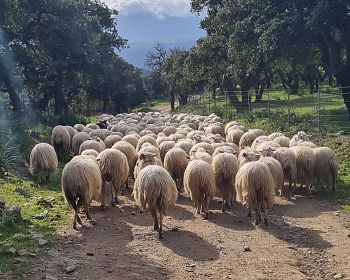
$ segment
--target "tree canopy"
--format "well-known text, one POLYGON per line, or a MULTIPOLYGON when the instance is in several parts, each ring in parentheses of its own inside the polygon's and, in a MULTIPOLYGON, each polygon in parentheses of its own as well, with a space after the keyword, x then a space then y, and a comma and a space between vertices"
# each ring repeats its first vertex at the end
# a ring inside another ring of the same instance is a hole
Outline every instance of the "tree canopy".
POLYGON ((57 114, 65 113, 78 107, 88 109, 92 102, 102 102, 104 110, 123 111, 138 101, 142 102, 144 93, 141 76, 141 72, 118 56, 118 51, 126 46, 127 41, 119 36, 116 21, 118 12, 110 9, 99 1, 95 0, 39 0, 35 1, 15 0, 0 0, 0 84, 3 84, 2 90, 8 94, 14 112, 20 112, 26 102, 41 113, 51 111, 57 114))

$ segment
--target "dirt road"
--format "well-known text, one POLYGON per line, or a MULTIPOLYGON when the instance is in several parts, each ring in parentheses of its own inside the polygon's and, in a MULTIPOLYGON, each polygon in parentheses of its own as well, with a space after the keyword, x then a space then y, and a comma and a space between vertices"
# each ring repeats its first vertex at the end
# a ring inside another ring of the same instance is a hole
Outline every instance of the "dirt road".
POLYGON ((169 216, 165 218, 165 231, 163 240, 159 240, 157 235, 152 229, 150 215, 139 211, 129 197, 121 196, 120 205, 116 207, 109 207, 103 212, 96 206, 92 207, 92 215, 97 221, 96 225, 87 225, 78 232, 71 229, 70 225, 63 229, 57 237, 57 246, 49 250, 48 256, 35 260, 26 279, 182 279, 270 279, 350 279, 350 245, 349 230, 344 226, 350 223, 350 215, 334 210, 327 202, 296 196, 290 201, 278 198, 270 214, 270 225, 266 227, 254 227, 251 218, 246 217, 246 210, 237 204, 229 213, 221 213, 218 199, 211 202, 212 211, 208 221, 197 215, 190 199, 186 196, 181 197, 177 205, 169 211, 169 216))

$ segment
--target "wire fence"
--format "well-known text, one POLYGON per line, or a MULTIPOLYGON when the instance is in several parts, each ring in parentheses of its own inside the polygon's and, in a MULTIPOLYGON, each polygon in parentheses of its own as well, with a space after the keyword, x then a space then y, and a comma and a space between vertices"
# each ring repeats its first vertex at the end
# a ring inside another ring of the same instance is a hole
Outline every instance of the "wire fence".
POLYGON ((245 111, 240 113, 233 105, 232 100, 236 97, 239 103, 237 104, 242 104, 242 93, 239 91, 226 91, 214 94, 208 93, 193 97, 189 101, 193 108, 202 108, 203 111, 210 112, 224 111, 226 113, 249 115, 254 118, 254 116, 265 119, 269 119, 272 121, 281 122, 289 127, 306 123, 316 132, 320 134, 335 133, 346 135, 350 134, 350 117, 344 101, 350 94, 350 87, 346 88, 323 86, 313 93, 308 89, 301 89, 296 92, 283 89, 269 89, 264 91, 260 101, 255 90, 249 91, 246 95, 245 111))

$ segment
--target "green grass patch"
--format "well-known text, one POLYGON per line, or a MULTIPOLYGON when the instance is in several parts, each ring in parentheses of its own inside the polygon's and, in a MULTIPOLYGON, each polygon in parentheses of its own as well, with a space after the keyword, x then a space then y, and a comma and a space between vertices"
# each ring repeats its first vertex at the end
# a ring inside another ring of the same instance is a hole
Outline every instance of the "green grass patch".
POLYGON ((132 111, 136 113, 139 112, 148 112, 156 110, 159 110, 169 105, 169 101, 165 100, 161 100, 157 101, 154 101, 150 103, 148 102, 143 103, 136 107, 134 107, 132 111))
POLYGON ((9 215, 6 211, 0 210, 0 269, 1 273, 12 272, 11 279, 21 279, 33 255, 45 252, 45 248, 53 244, 53 236, 58 228, 67 222, 68 206, 64 203, 60 186, 60 179, 63 165, 60 165, 51 183, 39 184, 33 181, 24 181, 15 177, 11 177, 7 179, 0 179, 0 197, 5 200, 7 207, 12 206, 21 207, 20 216, 15 218, 9 215), (46 246, 40 247, 38 241, 40 237, 50 242, 46 246), (12 247, 16 251, 13 255, 8 252, 12 247))

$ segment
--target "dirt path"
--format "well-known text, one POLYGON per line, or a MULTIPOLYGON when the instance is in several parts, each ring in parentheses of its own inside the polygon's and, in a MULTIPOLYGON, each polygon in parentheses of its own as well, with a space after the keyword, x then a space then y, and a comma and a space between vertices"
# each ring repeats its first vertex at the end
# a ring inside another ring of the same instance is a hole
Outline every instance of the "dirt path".
POLYGON ((26 279, 180 279, 260 279, 350 279, 350 245, 349 230, 344 227, 350 223, 349 215, 332 209, 326 202, 298 196, 289 201, 279 198, 270 215, 270 227, 255 227, 251 219, 246 217, 246 210, 236 204, 230 213, 221 213, 218 201, 213 201, 211 205, 211 214, 208 222, 196 213, 188 196, 181 197, 177 205, 170 210, 169 216, 165 218, 165 231, 163 240, 159 240, 156 233, 152 229, 150 215, 139 211, 127 196, 121 196, 120 205, 114 208, 110 206, 104 213, 96 206, 92 207, 92 215, 97 221, 97 225, 85 227, 78 232, 71 229, 69 224, 57 237, 57 246, 49 251, 48 256, 43 259, 36 259, 26 279), (73 271, 65 274, 64 269, 73 271))

